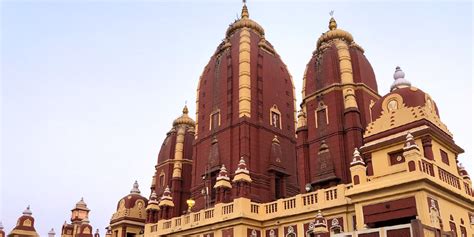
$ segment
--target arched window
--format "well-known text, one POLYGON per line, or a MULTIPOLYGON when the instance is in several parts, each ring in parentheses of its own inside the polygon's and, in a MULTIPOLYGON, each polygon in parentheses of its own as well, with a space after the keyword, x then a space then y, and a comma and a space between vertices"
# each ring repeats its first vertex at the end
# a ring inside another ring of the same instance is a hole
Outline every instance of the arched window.
POLYGON ((276 128, 277 128, 281 129, 282 125, 281 120, 281 113, 276 105, 273 105, 270 109, 270 125, 276 128))

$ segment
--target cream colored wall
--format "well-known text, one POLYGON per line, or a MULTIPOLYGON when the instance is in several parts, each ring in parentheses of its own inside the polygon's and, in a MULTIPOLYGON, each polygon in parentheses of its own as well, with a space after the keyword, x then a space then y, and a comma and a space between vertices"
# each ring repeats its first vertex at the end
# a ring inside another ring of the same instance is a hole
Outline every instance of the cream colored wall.
MULTIPOLYGON (((382 177, 392 174, 406 171, 407 166, 406 162, 394 165, 390 165, 390 160, 389 153, 397 151, 403 149, 404 143, 399 143, 389 147, 374 151, 371 153, 372 157, 372 165, 374 174, 371 179, 383 178, 382 177)), ((421 139, 415 139, 415 143, 421 148, 421 139)))
MULTIPOLYGON (((430 197, 438 201, 439 209, 443 226, 444 231, 450 231, 449 221, 450 223, 450 215, 452 215, 457 229, 458 236, 460 236, 461 217, 464 221, 464 227, 466 227, 468 237, 474 235, 474 231, 473 227, 470 223, 469 214, 469 209, 466 208, 466 204, 469 205, 469 203, 465 203, 465 206, 461 205, 462 202, 454 198, 449 195, 438 193, 433 193, 423 192, 420 199, 420 204, 417 199, 417 205, 421 205, 426 210, 419 216, 422 216, 422 223, 426 225, 435 226, 431 223, 430 216, 428 206, 428 202, 427 197, 430 197)), ((474 211, 474 203, 471 203, 471 212, 474 211)))
POLYGON ((434 139, 432 141, 432 147, 434 159, 437 165, 438 166, 454 175, 459 176, 457 168, 456 160, 455 159, 456 155, 450 150, 440 143, 434 139), (448 154, 449 166, 442 162, 440 151, 441 148, 444 151, 448 154))

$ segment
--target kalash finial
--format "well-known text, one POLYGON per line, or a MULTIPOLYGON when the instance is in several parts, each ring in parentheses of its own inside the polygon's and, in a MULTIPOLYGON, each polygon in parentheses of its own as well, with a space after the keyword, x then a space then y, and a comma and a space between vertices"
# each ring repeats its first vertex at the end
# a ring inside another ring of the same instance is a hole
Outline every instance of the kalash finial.
POLYGON ((249 14, 248 9, 246 5, 246 0, 243 0, 243 5, 241 14, 241 18, 249 18, 249 14))
POLYGON ((132 194, 140 194, 139 185, 137 181, 135 179, 135 181, 132 188, 130 192, 132 194))
POLYGON ((188 114, 188 111, 189 113, 186 103, 182 111, 183 114, 188 114))
POLYGON ((396 89, 406 87, 410 87, 411 85, 411 83, 406 79, 405 78, 405 74, 399 66, 397 66, 393 75, 394 81, 391 86, 391 91, 395 90, 396 89))
POLYGON ((331 18, 329 24, 329 29, 332 30, 333 30, 337 29, 337 24, 333 16, 334 14, 334 10, 331 10, 330 13, 331 18))

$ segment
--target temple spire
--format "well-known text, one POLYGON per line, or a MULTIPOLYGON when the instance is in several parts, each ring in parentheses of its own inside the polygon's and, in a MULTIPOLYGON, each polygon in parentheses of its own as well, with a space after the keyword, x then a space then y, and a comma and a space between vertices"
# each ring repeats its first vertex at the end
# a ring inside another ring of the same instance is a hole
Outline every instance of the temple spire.
POLYGON ((241 14, 241 18, 249 18, 249 14, 248 9, 246 5, 246 0, 243 0, 243 6, 241 14))
POLYGON ((185 105, 182 111, 183 114, 188 114, 189 111, 186 104, 185 105))
POLYGON ((331 19, 330 17, 329 28, 330 30, 334 30, 337 29, 337 25, 336 21, 333 16, 334 14, 334 10, 331 10, 330 13, 331 19))

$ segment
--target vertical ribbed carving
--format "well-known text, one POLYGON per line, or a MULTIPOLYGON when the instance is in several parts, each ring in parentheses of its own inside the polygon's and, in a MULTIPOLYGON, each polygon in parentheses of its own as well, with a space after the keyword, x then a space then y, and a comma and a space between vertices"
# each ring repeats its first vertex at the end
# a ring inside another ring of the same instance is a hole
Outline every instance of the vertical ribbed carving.
POLYGON ((239 52, 239 117, 248 116, 246 117, 251 117, 251 90, 250 67, 250 43, 251 43, 249 30, 247 28, 243 28, 240 33, 239 52))
POLYGON ((184 140, 185 130, 186 130, 184 126, 180 126, 178 129, 177 134, 175 149, 175 155, 174 157, 175 161, 173 169, 173 173, 172 177, 175 178, 181 178, 182 168, 182 164, 184 145, 184 140))
POLYGON ((337 40, 335 45, 336 45, 338 57, 339 58, 340 70, 341 83, 343 84, 343 88, 344 104, 345 109, 352 108, 358 108, 355 96, 354 88, 353 73, 351 59, 349 49, 347 43, 341 40, 337 40))
MULTIPOLYGON (((199 80, 198 87, 196 93, 196 102, 195 123, 195 139, 197 139, 198 135, 198 129, 199 125, 198 121, 199 115, 198 110, 199 112, 199 99, 200 95, 199 94, 200 90, 200 86, 202 79, 202 74, 199 80)), ((204 72, 203 73, 204 75, 204 72)))

